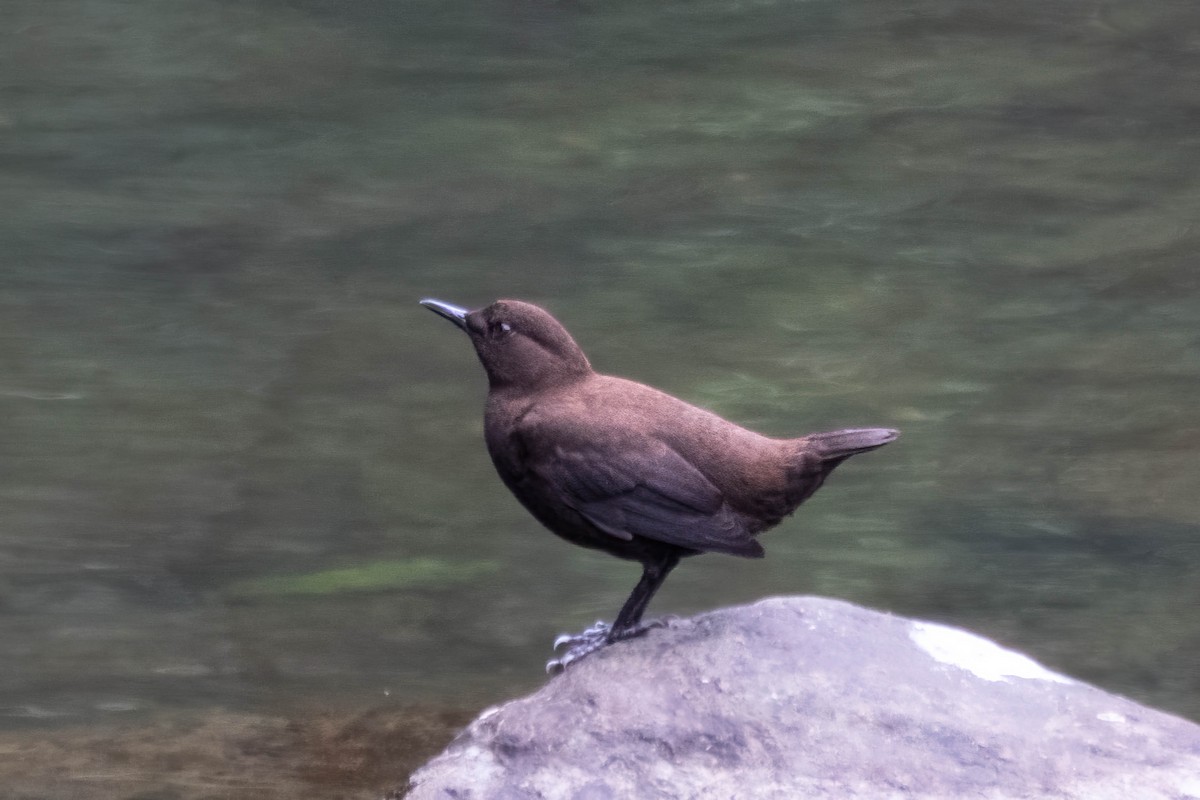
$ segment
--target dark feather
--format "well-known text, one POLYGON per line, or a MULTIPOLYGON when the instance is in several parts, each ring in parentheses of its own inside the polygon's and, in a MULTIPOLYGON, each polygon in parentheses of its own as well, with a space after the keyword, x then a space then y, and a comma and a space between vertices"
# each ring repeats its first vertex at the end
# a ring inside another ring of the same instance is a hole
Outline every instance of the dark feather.
POLYGON ((763 554, 762 546, 754 541, 742 520, 726 503, 722 494, 701 472, 664 443, 655 446, 606 452, 559 450, 552 464, 537 470, 543 481, 560 486, 566 503, 604 533, 625 540, 637 536, 691 549, 757 557, 763 554))

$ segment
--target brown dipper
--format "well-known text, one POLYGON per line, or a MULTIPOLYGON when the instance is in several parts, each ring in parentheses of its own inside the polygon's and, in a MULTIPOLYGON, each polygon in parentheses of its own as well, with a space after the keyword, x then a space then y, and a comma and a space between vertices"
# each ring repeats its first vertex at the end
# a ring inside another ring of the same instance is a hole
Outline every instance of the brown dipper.
POLYGON ((640 623, 648 602, 682 557, 713 551, 757 559, 765 553, 755 536, 779 523, 819 488, 829 473, 847 457, 893 442, 899 432, 883 428, 849 429, 789 439, 769 439, 643 384, 596 373, 568 331, 545 310, 523 301, 501 300, 474 312, 428 298, 420 303, 457 325, 469 335, 490 380, 485 415, 486 445, 501 479, 533 516, 557 535, 573 543, 643 564, 643 575, 611 627, 601 622, 576 636, 560 636, 554 646, 570 645, 563 657, 546 664, 551 672, 611 642, 638 635, 654 625, 640 623))

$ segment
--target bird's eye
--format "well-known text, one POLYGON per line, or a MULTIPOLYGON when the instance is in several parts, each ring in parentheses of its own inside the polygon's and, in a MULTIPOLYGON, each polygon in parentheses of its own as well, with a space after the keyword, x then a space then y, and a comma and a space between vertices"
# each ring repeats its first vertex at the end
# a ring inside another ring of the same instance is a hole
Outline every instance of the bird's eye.
POLYGON ((492 338, 502 338, 508 335, 513 330, 509 323, 502 321, 493 321, 489 326, 489 333, 492 338))

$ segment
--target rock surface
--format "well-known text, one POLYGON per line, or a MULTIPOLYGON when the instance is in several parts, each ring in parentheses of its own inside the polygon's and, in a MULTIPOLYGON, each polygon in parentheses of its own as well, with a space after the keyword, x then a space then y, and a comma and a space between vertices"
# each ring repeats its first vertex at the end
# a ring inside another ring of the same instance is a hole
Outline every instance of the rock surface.
POLYGON ((871 798, 1169 800, 1200 798, 1200 726, 1050 672, 1029 659, 964 631, 870 611, 847 603, 817 598, 777 598, 702 615, 590 655, 532 695, 486 711, 444 752, 411 777, 411 800, 611 800, 669 798, 871 798))

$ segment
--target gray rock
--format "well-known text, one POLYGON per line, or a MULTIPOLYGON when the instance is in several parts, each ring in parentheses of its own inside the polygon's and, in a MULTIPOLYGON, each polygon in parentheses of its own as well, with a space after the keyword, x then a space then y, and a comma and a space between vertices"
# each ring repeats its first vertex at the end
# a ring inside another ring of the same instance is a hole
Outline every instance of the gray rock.
POLYGON ((810 597, 772 599, 701 615, 588 656, 534 694, 486 711, 443 753, 412 776, 411 800, 650 800, 656 798, 871 798, 1158 800, 1200 799, 1200 726, 1051 672, 1026 657, 964 631, 875 612, 842 602, 810 597))

